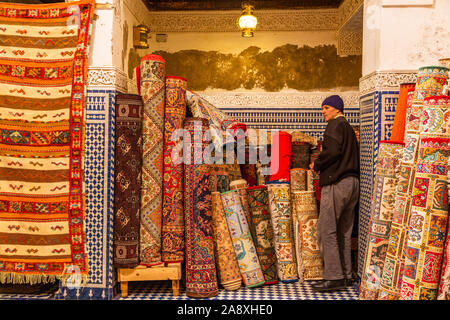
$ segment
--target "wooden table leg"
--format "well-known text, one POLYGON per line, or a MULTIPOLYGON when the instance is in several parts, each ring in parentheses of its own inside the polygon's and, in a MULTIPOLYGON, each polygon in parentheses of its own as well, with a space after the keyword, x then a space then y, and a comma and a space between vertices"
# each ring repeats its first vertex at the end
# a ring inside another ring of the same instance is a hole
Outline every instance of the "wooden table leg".
POLYGON ((121 290, 121 294, 123 298, 126 298, 128 295, 128 282, 126 281, 122 281, 121 283, 120 281, 121 290))
POLYGON ((173 295, 175 296, 179 296, 180 292, 180 289, 179 280, 172 280, 172 285, 173 295))

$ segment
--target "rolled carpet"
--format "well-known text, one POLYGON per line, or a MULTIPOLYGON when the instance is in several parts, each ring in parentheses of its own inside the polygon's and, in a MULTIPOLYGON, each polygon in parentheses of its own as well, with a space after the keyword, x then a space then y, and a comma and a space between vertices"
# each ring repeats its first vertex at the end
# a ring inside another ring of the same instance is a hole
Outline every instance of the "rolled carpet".
POLYGON ((211 192, 220 192, 218 193, 229 191, 230 189, 230 175, 228 171, 228 165, 224 164, 213 164, 211 165, 210 166, 211 170, 210 171, 210 177, 209 179, 211 192))
POLYGON ((418 157, 415 167, 415 175, 411 197, 411 214, 409 222, 409 231, 405 249, 405 261, 400 296, 400 300, 435 300, 438 295, 438 289, 442 263, 444 257, 445 237, 447 233, 448 215, 448 188, 447 173, 449 168, 450 146, 450 138, 448 134, 450 109, 450 96, 432 96, 424 99, 423 115, 421 119, 421 128, 419 136, 418 157))
POLYGON ((289 173, 291 167, 292 149, 292 138, 290 134, 286 132, 282 131, 277 131, 272 137, 271 149, 271 153, 270 176, 269 181, 280 181, 289 182, 290 178, 289 173))
POLYGON ((142 58, 140 66, 141 94, 144 102, 142 129, 143 149, 142 182, 141 194, 140 231, 140 258, 141 264, 150 266, 161 264, 161 238, 162 216, 163 186, 163 160, 164 126, 165 84, 165 61, 160 55, 147 55, 142 58))
POLYGON ((292 199, 292 207, 294 223, 296 257, 298 266, 298 273, 300 281, 307 280, 318 280, 323 279, 323 260, 319 246, 317 234, 318 209, 314 191, 294 191, 291 193, 292 199))
POLYGON ((218 287, 215 264, 212 216, 211 192, 209 186, 209 165, 202 163, 202 156, 203 152, 207 146, 207 143, 202 141, 203 133, 209 128, 209 123, 206 119, 196 118, 186 118, 184 122, 184 128, 188 133, 184 138, 183 142, 184 146, 184 203, 185 224, 186 262, 185 268, 186 272, 186 292, 187 296, 195 298, 204 298, 216 296, 218 293, 218 287))
POLYGON ((142 121, 142 110, 143 106, 142 99, 139 95, 120 94, 116 98, 116 130, 115 153, 115 168, 114 217, 114 266, 117 268, 135 268, 139 263, 139 244, 140 210, 141 170, 142 164, 142 141, 141 137, 142 121))
POLYGON ((242 207, 245 214, 245 216, 249 225, 251 224, 250 209, 249 210, 248 194, 247 189, 248 185, 246 180, 242 179, 238 179, 240 180, 235 180, 230 183, 230 190, 236 190, 238 191, 241 202, 242 207))
POLYGON ((407 106, 408 92, 415 89, 415 83, 400 83, 399 95, 397 105, 395 111, 395 115, 391 134, 390 141, 403 142, 404 140, 407 106))
POLYGON ((309 169, 310 160, 311 152, 311 146, 309 143, 305 142, 297 141, 293 141, 292 144, 292 159, 291 163, 292 163, 291 167, 296 168, 309 169))
POLYGON ((247 181, 247 183, 249 187, 256 186, 258 181, 257 180, 257 165, 256 167, 257 159, 257 148, 252 146, 246 146, 245 149, 244 153, 245 157, 245 163, 241 163, 240 166, 242 178, 247 181))
POLYGON ((294 168, 290 170, 290 187, 291 191, 313 191, 314 189, 312 178, 312 173, 310 170, 306 170, 301 168, 294 168))
POLYGON ((406 245, 409 234, 409 222, 411 217, 412 193, 415 182, 415 164, 417 163, 419 155, 419 146, 420 134, 422 130, 422 120, 423 108, 429 106, 434 101, 426 98, 436 96, 436 86, 442 88, 442 84, 447 79, 448 75, 445 75, 445 68, 424 67, 419 69, 419 73, 417 79, 411 107, 407 114, 405 130, 405 146, 399 168, 399 178, 395 195, 395 200, 393 216, 389 237, 389 240, 384 267, 381 279, 378 300, 396 300, 400 299, 400 291, 402 286, 403 276, 405 269, 406 245))
POLYGON ((265 279, 265 283, 266 285, 278 283, 276 257, 274 245, 274 234, 270 214, 268 200, 268 193, 266 185, 250 187, 247 188, 249 201, 250 217, 251 218, 250 229, 260 263, 265 279))
POLYGON ((240 200, 238 190, 231 190, 227 192, 221 193, 221 197, 228 226, 240 271, 243 278, 244 285, 247 287, 256 287, 264 284, 265 280, 257 254, 256 250, 240 200))
POLYGON ((172 136, 177 130, 183 129, 183 122, 186 116, 186 103, 185 94, 187 85, 187 81, 185 78, 173 76, 166 76, 166 82, 164 132, 164 147, 163 152, 164 158, 163 177, 164 181, 163 186, 163 202, 162 225, 161 243, 162 261, 166 263, 179 263, 184 261, 185 252, 184 233, 184 215, 183 192, 183 165, 181 160, 182 154, 181 150, 177 150, 177 144, 181 143, 181 138, 176 135, 172 136))
POLYGON ((283 283, 295 282, 299 279, 298 275, 295 251, 294 233, 293 226, 293 220, 291 206, 290 187, 288 182, 270 182, 267 184, 269 199, 269 206, 273 229, 274 229, 274 238, 275 250, 277 258, 277 269, 278 277, 283 283))
POLYGON ((237 290, 241 287, 242 279, 232 242, 224 212, 221 196, 219 192, 212 192, 212 217, 213 233, 215 253, 215 257, 217 268, 218 277, 221 285, 227 290, 237 290))

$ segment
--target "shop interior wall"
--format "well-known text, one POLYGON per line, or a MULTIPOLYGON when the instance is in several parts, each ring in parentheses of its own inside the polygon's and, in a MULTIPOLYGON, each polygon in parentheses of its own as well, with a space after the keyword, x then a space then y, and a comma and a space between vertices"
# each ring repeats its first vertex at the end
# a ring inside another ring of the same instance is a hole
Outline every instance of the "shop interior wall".
POLYGON ((354 125, 359 124, 359 80, 362 74, 362 55, 342 56, 337 55, 337 30, 297 31, 256 31, 254 38, 243 38, 237 26, 235 32, 164 32, 165 42, 157 42, 157 34, 145 20, 145 15, 135 9, 146 10, 145 6, 130 5, 130 0, 121 0, 122 14, 119 33, 112 38, 119 44, 113 46, 113 55, 120 54, 120 66, 129 79, 128 91, 136 93, 134 70, 144 55, 155 53, 161 55, 166 61, 166 75, 182 76, 188 79, 188 89, 207 96, 214 94, 224 97, 228 95, 259 94, 265 97, 259 99, 260 105, 255 106, 251 113, 242 113, 248 106, 240 104, 223 106, 218 98, 213 101, 220 108, 245 122, 251 127, 261 127, 279 129, 290 129, 299 128, 320 138, 325 125, 320 113, 321 99, 329 94, 340 93, 346 96, 352 96, 348 111, 354 125), (279 116, 283 106, 274 102, 277 94, 300 102, 288 102, 285 107, 293 113, 304 112, 304 117, 310 117, 310 124, 290 123, 280 123, 279 116), (144 24, 150 28, 149 49, 137 49, 133 47, 133 26, 144 24), (266 95, 271 93, 270 100, 266 95), (319 123, 320 127, 312 126, 319 123))
POLYGON ((376 71, 389 70, 417 70, 423 66, 438 64, 438 59, 450 57, 450 21, 449 17, 450 7, 450 1, 446 0, 404 0, 400 1, 384 0, 366 0, 364 4, 365 22, 363 28, 363 63, 362 72, 364 76, 376 71), (389 5, 394 2, 398 5, 389 5))

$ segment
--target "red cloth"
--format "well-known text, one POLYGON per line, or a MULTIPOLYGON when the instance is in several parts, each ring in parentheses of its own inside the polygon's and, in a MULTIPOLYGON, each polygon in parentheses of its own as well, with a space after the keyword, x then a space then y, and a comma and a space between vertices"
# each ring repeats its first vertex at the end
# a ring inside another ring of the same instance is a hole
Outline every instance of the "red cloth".
POLYGON ((235 138, 235 140, 237 140, 245 137, 245 134, 247 130, 247 128, 246 124, 238 122, 237 123, 230 125, 227 129, 231 130, 233 135, 235 138), (236 133, 240 128, 242 131, 242 133, 238 136, 236 133))
POLYGON ((405 130, 407 106, 408 92, 415 89, 415 83, 404 83, 400 85, 398 102, 396 107, 396 111, 390 139, 391 141, 400 142, 404 141, 405 130))
POLYGON ((271 167, 270 165, 270 177, 269 181, 281 181, 290 182, 290 172, 292 152, 292 135, 286 132, 280 131, 274 134, 272 138, 271 167))
POLYGON ((140 66, 139 66, 135 68, 137 83, 138 94, 140 95, 141 94, 140 85, 141 80, 140 77, 140 66))

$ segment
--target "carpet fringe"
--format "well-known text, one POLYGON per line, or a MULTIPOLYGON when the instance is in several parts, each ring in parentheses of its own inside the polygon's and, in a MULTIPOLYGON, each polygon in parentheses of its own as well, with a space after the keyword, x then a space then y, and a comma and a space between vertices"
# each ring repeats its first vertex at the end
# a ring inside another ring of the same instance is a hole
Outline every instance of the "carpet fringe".
POLYGON ((63 286, 71 286, 78 287, 85 286, 88 281, 88 274, 80 274, 76 275, 64 273, 60 275, 31 274, 24 274, 9 272, 0 272, 0 284, 31 284, 29 285, 54 283, 61 280, 63 286))
POLYGON ((60 279, 55 275, 48 275, 36 274, 30 275, 26 274, 14 273, 8 272, 10 273, 0 273, 0 283, 5 284, 30 284, 32 285, 42 283, 53 283, 60 279))

